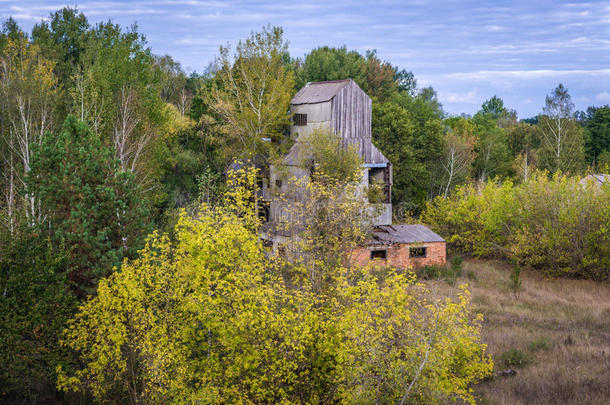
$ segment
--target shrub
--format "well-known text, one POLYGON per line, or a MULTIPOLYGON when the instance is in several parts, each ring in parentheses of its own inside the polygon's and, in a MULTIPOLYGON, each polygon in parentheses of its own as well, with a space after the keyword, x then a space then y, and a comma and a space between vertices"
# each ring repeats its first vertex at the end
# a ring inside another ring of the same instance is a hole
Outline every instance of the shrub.
POLYGON ((471 184, 457 188, 454 194, 446 199, 439 197, 427 204, 421 219, 448 241, 450 247, 461 252, 487 258, 514 258, 521 264, 530 266, 553 276, 572 276, 607 281, 610 277, 610 233, 607 228, 610 221, 610 184, 597 187, 590 185, 581 185, 578 178, 569 178, 558 174, 549 179, 545 173, 534 176, 526 183, 514 185, 509 181, 502 183, 491 181, 479 187, 471 184))
POLYGON ((519 367, 527 365, 531 362, 531 358, 525 353, 515 348, 511 348, 501 354, 500 359, 502 363, 507 367, 519 367))
POLYGON ((549 338, 543 337, 534 340, 530 342, 528 346, 528 350, 533 351, 545 350, 546 351, 550 349, 552 345, 552 343, 549 338))
POLYGON ((521 286, 521 278, 520 280, 521 267, 516 259, 512 258, 509 260, 513 263, 513 268, 509 276, 510 282, 510 287, 513 292, 516 293, 520 290, 521 286))
POLYGON ((442 279, 446 281, 449 285, 454 285, 457 278, 461 276, 461 266, 458 268, 452 265, 427 265, 421 267, 416 270, 416 274, 422 279, 426 280, 437 279, 442 279))
POLYGON ((455 256, 450 260, 451 268, 456 275, 459 274, 461 277, 462 271, 462 266, 463 260, 461 256, 455 256))

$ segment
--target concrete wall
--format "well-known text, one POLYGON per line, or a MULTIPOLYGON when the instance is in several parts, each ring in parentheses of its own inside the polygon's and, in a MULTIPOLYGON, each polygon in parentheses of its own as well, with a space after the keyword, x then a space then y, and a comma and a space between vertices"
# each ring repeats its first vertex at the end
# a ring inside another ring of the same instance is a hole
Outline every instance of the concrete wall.
POLYGON ((373 218, 371 224, 374 225, 392 225, 392 204, 388 203, 380 203, 378 204, 371 204, 373 213, 372 212, 373 218))
POLYGON ((296 185, 298 181, 303 181, 302 186, 309 180, 309 171, 300 167, 292 166, 283 166, 280 168, 271 165, 269 183, 264 193, 264 198, 270 202, 269 222, 280 222, 288 220, 287 215, 289 208, 286 203, 278 196, 282 195, 284 200, 299 199, 301 191, 296 185), (278 188, 278 179, 280 185, 278 188))
POLYGON ((446 263, 446 246, 445 242, 427 242, 429 243, 406 244, 395 244, 387 246, 370 246, 357 248, 352 254, 352 260, 354 264, 364 266, 371 262, 371 251, 376 250, 386 250, 386 259, 373 259, 378 263, 384 266, 403 269, 428 265, 442 265, 446 263), (427 247, 427 256, 424 258, 413 258, 409 257, 409 247, 427 247))
POLYGON ((331 123, 331 119, 332 105, 331 101, 323 103, 309 104, 295 105, 291 105, 291 112, 297 114, 307 114, 307 125, 303 126, 291 125, 291 135, 292 139, 296 139, 302 135, 307 135, 318 129, 330 132, 332 130, 331 123))

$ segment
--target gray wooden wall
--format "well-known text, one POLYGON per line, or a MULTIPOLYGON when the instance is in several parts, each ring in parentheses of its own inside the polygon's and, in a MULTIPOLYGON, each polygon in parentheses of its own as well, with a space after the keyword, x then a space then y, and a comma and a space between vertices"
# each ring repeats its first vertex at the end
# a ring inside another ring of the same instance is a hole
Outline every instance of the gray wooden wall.
POLYGON ((363 91, 351 80, 333 99, 332 117, 331 118, 333 130, 337 133, 341 133, 343 138, 352 138, 371 139, 371 128, 372 102, 368 95, 363 91))

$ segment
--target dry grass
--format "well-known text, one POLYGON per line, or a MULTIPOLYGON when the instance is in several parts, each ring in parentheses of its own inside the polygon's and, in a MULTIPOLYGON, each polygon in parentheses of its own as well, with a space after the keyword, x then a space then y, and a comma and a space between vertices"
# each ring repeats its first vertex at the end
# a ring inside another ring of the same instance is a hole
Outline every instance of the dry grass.
MULTIPOLYGON (((583 280, 548 279, 532 271, 522 271, 521 276, 522 283, 518 294, 511 290, 509 281, 510 267, 498 262, 467 260, 463 266, 463 273, 467 276, 458 280, 456 285, 468 283, 476 309, 485 316, 482 337, 494 359, 495 376, 475 387, 479 404, 610 404, 610 285, 583 280), (501 354, 512 349, 520 351, 527 361, 523 366, 507 366, 502 360, 501 354), (498 373, 509 368, 518 372, 515 376, 502 377, 498 373)), ((431 286, 441 294, 452 294, 456 289, 441 281, 430 281, 431 286)))

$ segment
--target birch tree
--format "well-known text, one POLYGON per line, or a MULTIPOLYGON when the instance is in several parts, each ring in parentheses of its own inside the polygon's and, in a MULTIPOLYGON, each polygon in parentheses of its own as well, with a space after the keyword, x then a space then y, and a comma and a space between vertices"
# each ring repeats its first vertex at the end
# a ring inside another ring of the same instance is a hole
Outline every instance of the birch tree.
POLYGON ((573 116, 574 105, 567 90, 563 85, 559 84, 550 95, 546 96, 546 104, 539 119, 542 137, 542 154, 543 166, 553 172, 560 171, 569 172, 577 170, 581 167, 584 160, 584 145, 583 132, 573 116))
POLYGON ((473 149, 474 143, 474 139, 469 137, 461 137, 455 134, 449 134, 447 138, 447 143, 445 153, 441 165, 444 171, 445 177, 443 195, 447 197, 452 187, 465 178, 470 170, 474 155, 473 149))
POLYGON ((53 101, 57 93, 57 81, 53 74, 54 64, 42 56, 38 46, 30 43, 25 34, 20 33, 16 39, 8 38, 0 59, 0 94, 5 101, 4 108, 5 121, 3 140, 6 145, 3 159, 8 170, 4 175, 7 182, 4 192, 9 214, 9 223, 13 224, 19 194, 23 199, 26 214, 30 223, 40 222, 40 207, 34 196, 26 192, 24 180, 30 170, 34 148, 41 143, 46 132, 51 129, 53 101))
POLYGON ((446 198, 454 186, 465 180, 472 168, 472 164, 476 156, 475 151, 476 139, 473 133, 475 127, 470 120, 461 117, 457 117, 446 120, 449 130, 445 140, 445 148, 441 159, 439 160, 437 168, 436 189, 435 195, 442 195, 446 198))
POLYGON ((140 185, 149 185, 158 166, 152 157, 152 150, 156 140, 159 140, 159 128, 164 117, 160 92, 160 84, 155 72, 153 57, 146 45, 145 38, 137 32, 136 26, 124 32, 119 26, 108 22, 97 26, 90 34, 91 42, 81 57, 84 68, 74 74, 70 91, 72 112, 108 145, 112 145, 122 170, 133 172, 140 185), (144 159, 145 155, 152 159, 144 159))

